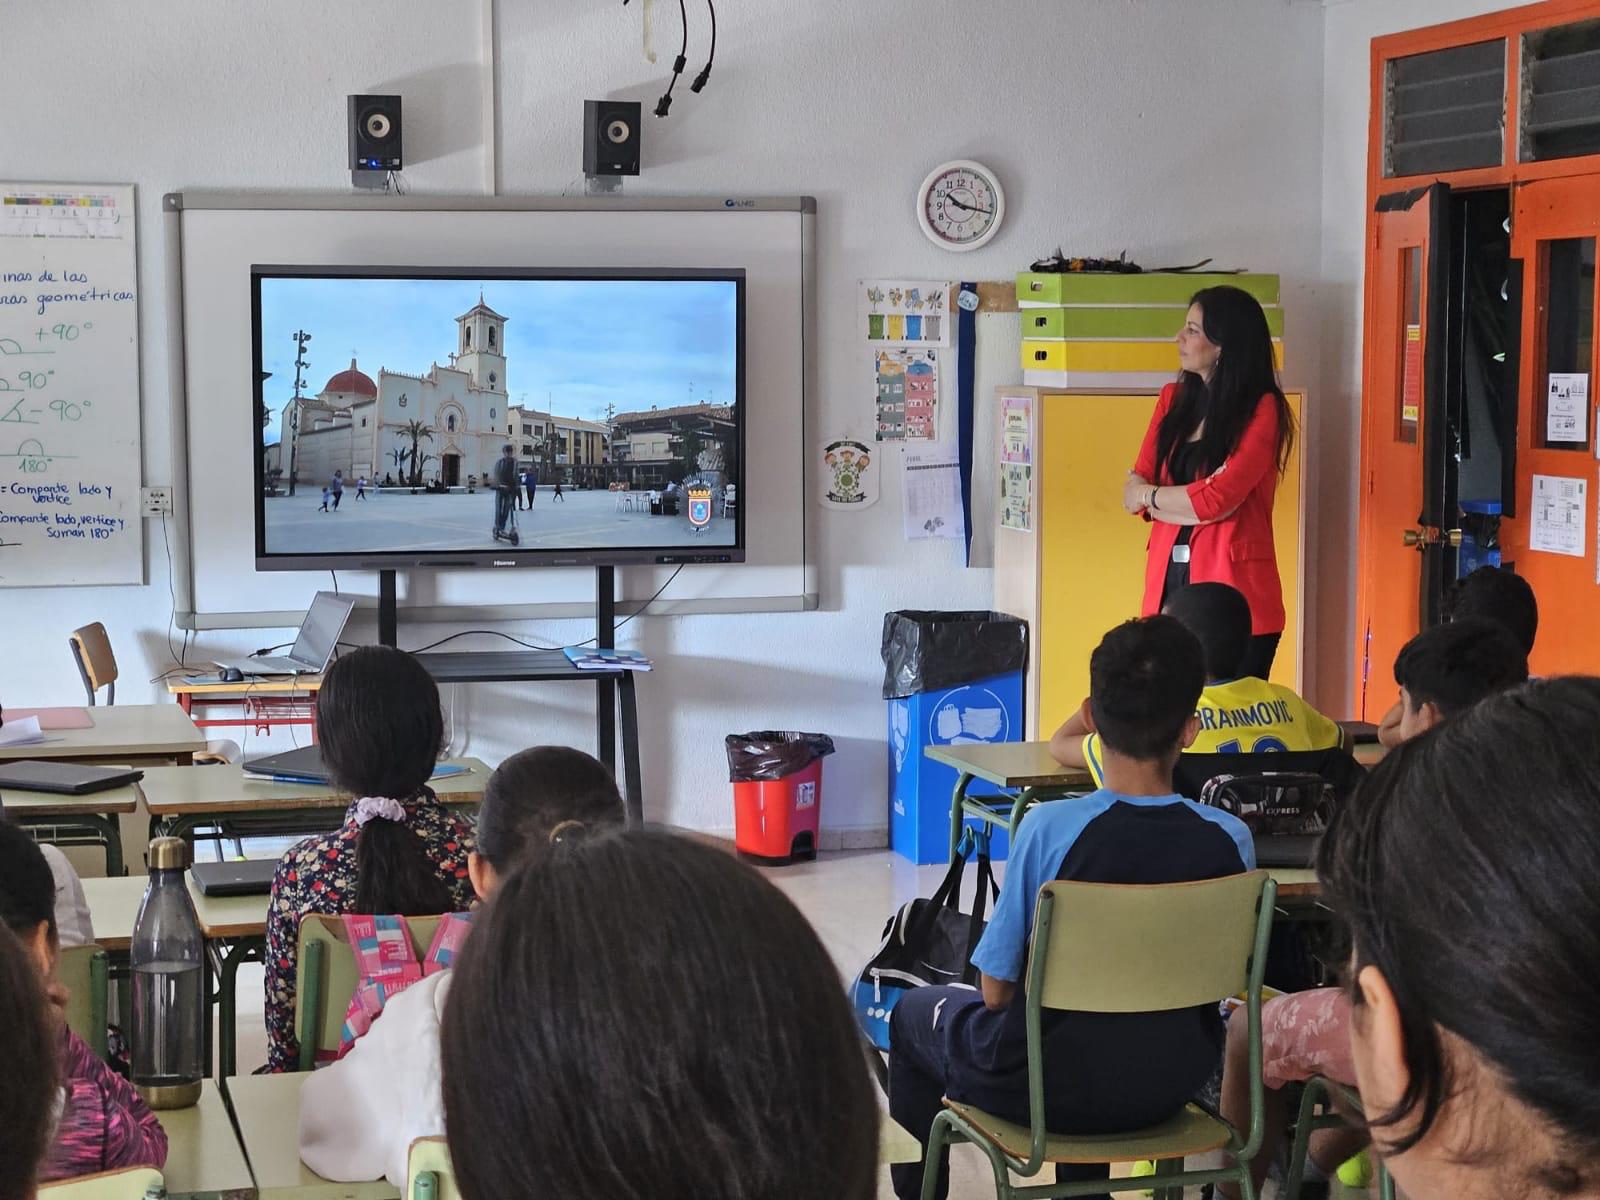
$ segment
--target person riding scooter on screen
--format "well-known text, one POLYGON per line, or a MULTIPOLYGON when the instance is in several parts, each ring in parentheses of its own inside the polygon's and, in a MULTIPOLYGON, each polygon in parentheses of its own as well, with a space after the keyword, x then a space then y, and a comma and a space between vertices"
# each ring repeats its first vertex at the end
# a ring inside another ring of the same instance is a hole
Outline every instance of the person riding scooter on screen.
POLYGON ((502 457, 496 461, 493 470, 493 485, 495 493, 495 513, 493 534, 497 538, 505 536, 507 523, 511 518, 518 486, 518 475, 513 444, 505 444, 503 448, 502 457))

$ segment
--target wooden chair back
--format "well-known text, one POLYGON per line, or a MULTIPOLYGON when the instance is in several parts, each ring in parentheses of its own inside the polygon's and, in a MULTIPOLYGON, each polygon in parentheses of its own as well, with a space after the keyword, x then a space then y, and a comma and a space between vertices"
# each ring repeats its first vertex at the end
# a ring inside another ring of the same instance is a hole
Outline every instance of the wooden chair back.
POLYGON ((58 965, 58 977, 69 993, 66 1015, 68 1027, 103 1060, 107 1054, 108 955, 99 945, 90 944, 62 950, 58 965))
POLYGON ((404 1194, 407 1200, 461 1200, 461 1194, 457 1186, 447 1145, 443 1137, 419 1138, 411 1143, 408 1156, 407 1187, 404 1194))
POLYGON ((164 1179, 161 1172, 153 1168, 141 1167, 98 1173, 40 1185, 36 1191, 40 1200, 145 1200, 150 1195, 165 1196, 164 1179))
POLYGON ((97 704, 96 694, 102 686, 108 689, 107 704, 114 704, 115 684, 118 677, 117 665, 105 627, 98 621, 74 630, 69 636, 69 644, 86 690, 88 706, 97 704))

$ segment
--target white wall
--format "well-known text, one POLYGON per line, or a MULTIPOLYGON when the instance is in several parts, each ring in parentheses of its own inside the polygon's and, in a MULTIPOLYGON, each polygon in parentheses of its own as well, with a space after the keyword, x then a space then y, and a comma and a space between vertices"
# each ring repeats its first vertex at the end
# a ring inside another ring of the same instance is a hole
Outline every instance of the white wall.
POLYGON ((1322 371, 1316 436, 1319 484, 1309 516, 1310 548, 1325 583, 1315 589, 1311 624, 1319 633, 1313 656, 1319 702, 1331 711, 1349 711, 1354 699, 1355 595, 1361 404, 1360 389, 1364 252, 1372 38, 1509 8, 1507 0, 1326 0, 1323 68, 1321 210, 1322 371))
MULTIPOLYGON (((891 0, 872 6, 838 0, 752 0, 720 6, 719 64, 702 96, 680 86, 668 121, 647 120, 643 176, 627 184, 630 194, 816 194, 820 205, 820 383, 812 425, 820 435, 868 429, 871 393, 853 332, 852 281, 865 275, 1004 278, 1058 245, 1080 253, 1130 252, 1149 266, 1201 259, 1282 274, 1289 317, 1287 382, 1308 385, 1320 379, 1323 11, 1305 0, 1217 0, 1132 4, 1122 0, 1022 0, 987 7, 944 0, 891 0), (995 167, 1008 191, 1007 227, 985 250, 955 257, 928 245, 913 221, 914 188, 937 161, 968 155, 995 167)), ((180 188, 344 191, 344 94, 393 90, 405 95, 407 179, 418 192, 483 191, 483 34, 478 7, 405 0, 231 6, 193 0, 83 0, 69 7, 6 5, 0 16, 6 71, 0 78, 0 162, 7 177, 138 183, 146 479, 167 480, 169 412, 159 195, 180 188)), ((642 685, 647 809, 651 817, 715 829, 731 824, 722 735, 753 726, 831 732, 841 747, 828 772, 823 821, 835 829, 880 830, 886 821, 879 628, 886 609, 987 607, 989 571, 962 568, 952 544, 902 541, 897 475, 889 474, 882 503, 860 515, 816 512, 824 610, 813 614, 642 619, 625 632, 661 665, 642 685)), ((658 64, 640 57, 638 7, 565 0, 499 0, 499 187, 508 194, 579 190, 581 100, 612 95, 654 103, 676 47, 676 5, 656 4, 658 64)), ((74 625, 106 620, 124 670, 119 699, 156 699, 144 680, 168 666, 166 557, 154 526, 145 588, 0 592, 0 689, 42 703, 71 703, 80 693, 63 640, 74 625)), ((585 689, 474 686, 451 698, 456 748, 494 760, 527 743, 593 737, 585 689)), ((1016 321, 988 317, 981 392, 1011 379, 1016 321)), ((279 634, 202 634, 201 655, 254 649, 279 634)), ((703 7, 691 0, 691 78, 703 58, 703 7)), ((548 623, 520 631, 549 640, 583 637, 578 623, 548 623)), ((402 629, 410 646, 450 629, 402 629)), ((314 355, 315 374, 346 363, 314 355)))

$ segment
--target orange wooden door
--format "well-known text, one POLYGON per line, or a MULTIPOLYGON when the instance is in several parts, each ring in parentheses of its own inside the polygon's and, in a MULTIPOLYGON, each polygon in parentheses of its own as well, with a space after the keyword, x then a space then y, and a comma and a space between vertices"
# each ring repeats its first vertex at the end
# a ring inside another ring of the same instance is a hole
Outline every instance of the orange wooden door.
POLYGON ((1444 225, 1449 187, 1437 184, 1427 189, 1381 196, 1370 218, 1363 375, 1364 387, 1358 543, 1359 584, 1357 601, 1356 716, 1376 721, 1393 702, 1392 664, 1399 649, 1416 632, 1442 589, 1443 548, 1429 540, 1441 524, 1444 420, 1443 415, 1446 246, 1432 234, 1444 225))
POLYGON ((1519 183, 1514 196, 1512 255, 1524 262, 1524 295, 1514 513, 1502 522, 1502 557, 1532 584, 1540 609, 1540 634, 1529 666, 1535 674, 1600 673, 1600 625, 1595 619, 1600 592, 1597 582, 1597 476, 1595 412, 1596 245, 1600 235, 1600 176, 1587 175, 1519 183), (1575 534, 1582 533, 1581 554, 1533 548, 1536 511, 1549 521, 1543 545, 1579 551, 1575 534), (1572 385, 1580 378, 1587 394, 1580 404, 1574 397, 1572 385), (1575 481, 1583 481, 1582 502, 1578 503, 1575 481), (1551 399, 1552 381, 1564 395, 1551 399))

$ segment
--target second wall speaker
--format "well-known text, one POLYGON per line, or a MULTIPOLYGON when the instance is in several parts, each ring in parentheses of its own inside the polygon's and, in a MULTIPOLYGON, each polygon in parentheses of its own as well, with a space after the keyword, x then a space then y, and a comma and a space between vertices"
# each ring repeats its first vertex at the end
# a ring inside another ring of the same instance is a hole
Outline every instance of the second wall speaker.
POLYGON ((585 105, 583 170, 586 176, 636 175, 640 173, 641 151, 640 125, 641 105, 637 102, 606 100, 586 100, 585 105))
POLYGON ((401 122, 401 97, 397 95, 349 95, 348 100, 349 154, 351 171, 400 171, 403 165, 401 122))

